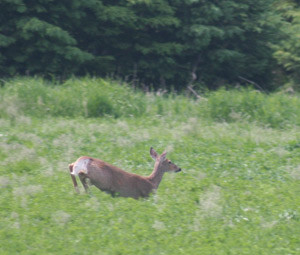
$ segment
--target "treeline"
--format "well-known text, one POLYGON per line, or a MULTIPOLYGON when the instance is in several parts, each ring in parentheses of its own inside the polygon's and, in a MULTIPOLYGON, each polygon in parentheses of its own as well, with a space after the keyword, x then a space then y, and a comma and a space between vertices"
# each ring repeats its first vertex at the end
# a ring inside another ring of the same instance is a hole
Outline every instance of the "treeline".
POLYGON ((286 84, 296 87, 300 80, 299 68, 300 64, 300 3, 296 0, 178 0, 171 1, 164 0, 47 0, 0 0, 0 77, 19 75, 41 75, 45 77, 65 79, 72 75, 112 76, 121 78, 140 86, 167 87, 184 88, 189 85, 205 85, 212 89, 227 84, 240 84, 251 82, 263 89, 270 90, 286 84))

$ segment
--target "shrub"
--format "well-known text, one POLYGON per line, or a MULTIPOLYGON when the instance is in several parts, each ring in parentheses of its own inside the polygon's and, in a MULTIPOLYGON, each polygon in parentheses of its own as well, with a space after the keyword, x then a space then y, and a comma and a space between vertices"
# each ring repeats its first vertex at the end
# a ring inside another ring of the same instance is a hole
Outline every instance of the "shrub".
POLYGON ((260 123, 264 125, 277 128, 281 128, 290 125, 300 125, 300 101, 298 97, 280 93, 276 93, 268 95, 252 89, 230 90, 221 89, 214 92, 210 92, 208 95, 208 100, 202 103, 199 109, 199 114, 207 118, 217 121, 224 121, 228 122, 241 121, 247 121, 260 123))

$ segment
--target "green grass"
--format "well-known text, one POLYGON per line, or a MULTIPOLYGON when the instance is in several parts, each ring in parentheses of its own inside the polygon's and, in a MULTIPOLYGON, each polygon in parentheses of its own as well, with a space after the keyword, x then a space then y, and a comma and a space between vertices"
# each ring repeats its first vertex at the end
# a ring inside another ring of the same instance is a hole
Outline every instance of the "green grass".
POLYGON ((42 80, 20 78, 9 81, 5 87, 0 89, 0 240, 0 254, 212 254, 266 254, 300 254, 300 230, 300 141, 299 116, 300 106, 298 97, 279 94, 264 95, 251 90, 229 91, 224 90, 208 93, 205 100, 198 102, 180 95, 168 95, 142 94, 126 86, 104 80, 86 79, 69 81, 61 86, 46 83, 42 80), (147 199, 114 198, 92 187, 92 195, 84 195, 82 186, 80 195, 75 194, 68 171, 68 165, 82 155, 97 157, 129 171, 143 175, 150 174, 154 163, 149 154, 150 145, 160 153, 166 148, 169 152, 168 157, 184 170, 178 174, 165 174, 156 194, 147 199), (83 97, 88 101, 82 105, 83 97))

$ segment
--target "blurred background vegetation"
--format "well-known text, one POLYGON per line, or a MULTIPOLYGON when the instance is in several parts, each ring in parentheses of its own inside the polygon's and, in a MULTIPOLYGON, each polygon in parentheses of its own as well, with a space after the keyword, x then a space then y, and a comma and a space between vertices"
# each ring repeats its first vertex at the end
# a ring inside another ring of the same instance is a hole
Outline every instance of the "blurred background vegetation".
POLYGON ((19 75, 39 75, 46 78, 64 81, 73 75, 80 76, 90 75, 100 77, 110 77, 122 79, 137 87, 146 88, 150 87, 183 90, 189 86, 202 87, 213 89, 229 84, 233 86, 251 83, 259 89, 271 91, 280 88, 299 88, 300 75, 298 71, 300 64, 300 2, 296 0, 246 0, 242 1, 232 0, 184 0, 180 1, 154 0, 84 0, 62 1, 44 0, 37 1, 13 0, 1 0, 0 5, 0 77, 4 78, 19 75))

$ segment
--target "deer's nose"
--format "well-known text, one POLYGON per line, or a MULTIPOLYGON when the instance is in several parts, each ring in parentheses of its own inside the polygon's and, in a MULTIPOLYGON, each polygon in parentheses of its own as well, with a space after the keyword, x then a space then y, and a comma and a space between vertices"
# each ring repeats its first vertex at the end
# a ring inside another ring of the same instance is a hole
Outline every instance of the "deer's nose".
POLYGON ((179 168, 179 169, 174 172, 180 172, 181 170, 181 168, 179 168))

